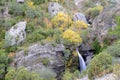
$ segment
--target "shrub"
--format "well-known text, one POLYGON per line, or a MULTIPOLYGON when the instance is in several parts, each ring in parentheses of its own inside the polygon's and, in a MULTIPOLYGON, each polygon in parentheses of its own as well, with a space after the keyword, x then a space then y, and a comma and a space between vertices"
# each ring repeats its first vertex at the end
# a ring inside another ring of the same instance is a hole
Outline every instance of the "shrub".
POLYGON ((98 54, 99 53, 103 50, 99 42, 97 41, 99 40, 95 40, 92 45, 92 46, 94 50, 94 54, 98 54))
POLYGON ((113 73, 116 74, 119 79, 120 79, 120 64, 115 64, 113 67, 113 73))
POLYGON ((94 19, 97 15, 98 17, 99 13, 103 10, 103 7, 101 6, 95 6, 97 7, 90 8, 87 10, 86 10, 85 14, 87 18, 94 19))
POLYGON ((78 33, 73 31, 69 29, 67 30, 64 32, 63 32, 62 36, 64 37, 62 38, 73 44, 76 44, 77 45, 82 42, 82 39, 78 33))
POLYGON ((9 69, 8 72, 5 77, 5 80, 44 80, 39 78, 41 77, 37 76, 39 75, 33 72, 30 73, 27 69, 23 67, 19 67, 16 71, 14 68, 9 69))
POLYGON ((50 1, 48 0, 31 0, 35 3, 33 4, 38 4, 36 5, 44 3, 50 1))
POLYGON ((9 58, 7 54, 4 50, 0 50, 0 77, 1 75, 0 79, 1 80, 1 78, 3 78, 7 72, 7 68, 9 63, 9 58))
POLYGON ((78 80, 76 79, 80 78, 80 72, 77 70, 73 72, 71 72, 68 70, 66 70, 64 74, 62 79, 65 80, 78 80))
POLYGON ((120 16, 116 16, 115 18, 117 26, 116 27, 115 26, 113 30, 112 27, 109 31, 108 36, 118 39, 120 38, 120 34, 119 36, 120 32, 120 16))
POLYGON ((25 14, 25 12, 26 8, 24 4, 15 3, 17 2, 14 0, 11 1, 13 2, 9 2, 8 7, 9 5, 9 14, 13 14, 15 16, 24 16, 25 14))
POLYGON ((72 22, 70 17, 66 14, 62 12, 60 12, 52 19, 51 23, 52 21, 53 27, 58 28, 61 30, 64 30, 69 27, 72 22))
POLYGON ((117 42, 112 45, 107 47, 108 48, 104 50, 108 52, 106 53, 108 53, 115 57, 120 57, 120 47, 119 49, 120 45, 120 41, 117 42))
POLYGON ((65 74, 63 76, 63 80, 73 80, 73 74, 68 71, 65 71, 65 74))
POLYGON ((37 72, 42 79, 43 77, 43 80, 56 80, 55 77, 57 76, 55 72, 53 72, 53 70, 46 67, 47 68, 45 68, 38 70, 37 71, 37 72))
POLYGON ((88 28, 88 25, 83 21, 78 20, 78 21, 73 22, 73 23, 70 28, 71 29, 75 31, 80 32, 82 28, 83 29, 84 29, 88 28))
POLYGON ((109 73, 111 71, 112 59, 111 55, 105 52, 102 52, 100 53, 92 59, 88 67, 88 75, 89 79, 94 80, 95 77, 100 77, 104 75, 105 74, 109 73))

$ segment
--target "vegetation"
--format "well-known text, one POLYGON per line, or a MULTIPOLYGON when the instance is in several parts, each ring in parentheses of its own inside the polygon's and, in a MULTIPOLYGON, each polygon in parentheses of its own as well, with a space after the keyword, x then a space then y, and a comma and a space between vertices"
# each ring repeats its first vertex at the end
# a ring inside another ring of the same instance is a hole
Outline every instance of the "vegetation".
POLYGON ((12 61, 16 54, 20 49, 24 50, 25 55, 23 56, 27 56, 28 52, 28 47, 32 44, 39 43, 43 45, 47 43, 51 43, 54 47, 58 44, 62 44, 66 47, 65 48, 64 52, 59 52, 63 54, 64 58, 65 70, 62 74, 63 75, 61 79, 66 80, 76 80, 80 78, 80 76, 84 76, 88 73, 88 77, 92 80, 97 77, 100 77, 110 72, 116 74, 119 78, 120 76, 120 64, 119 66, 120 51, 119 46, 120 48, 120 40, 119 42, 120 36, 120 17, 119 15, 115 15, 113 14, 115 18, 116 27, 113 27, 109 30, 107 35, 103 41, 103 44, 99 44, 98 40, 93 39, 91 34, 90 33, 90 29, 92 29, 93 25, 91 25, 93 20, 102 12, 104 8, 107 8, 108 4, 108 0, 86 0, 84 4, 86 5, 80 11, 81 13, 85 13, 87 20, 91 22, 91 23, 88 27, 88 24, 81 20, 75 21, 72 20, 73 14, 78 10, 73 1, 75 0, 27 0, 23 3, 19 3, 18 4, 16 0, 0 0, 0 75, 0 80, 56 80, 56 77, 60 76, 58 75, 50 69, 48 65, 50 59, 48 58, 41 59, 42 64, 47 67, 44 68, 46 69, 38 70, 38 68, 36 72, 29 72, 25 67, 21 67, 17 68, 16 69, 12 68, 9 69, 10 65, 12 65, 12 61), (8 44, 5 44, 5 35, 8 30, 17 23, 20 21, 27 21, 27 25, 25 30, 26 34, 26 37, 24 41, 18 45, 11 46, 7 47, 8 44), (81 50, 81 44, 86 47, 86 44, 91 45, 93 50, 94 51, 90 50, 95 54, 93 54, 94 58, 91 61, 88 66, 88 69, 84 72, 80 74, 80 72, 75 70, 78 70, 78 56, 75 50, 75 48, 79 46, 79 49, 83 54, 85 52, 81 50), (59 11, 57 15, 53 17, 49 15, 48 8, 49 2, 56 2, 60 4, 65 7, 66 12, 64 13, 59 11), (5 16, 7 15, 5 12, 7 9, 8 6, 8 16, 7 17, 2 16, 1 15, 5 14, 5 16), (97 3, 99 2, 100 4, 97 3))
POLYGON ((11 63, 10 59, 7 54, 4 50, 0 50, 0 77, 1 75, 0 79, 4 78, 2 79, 4 79, 6 72, 7 74, 7 69, 9 65, 10 61, 11 63))
POLYGON ((39 75, 33 72, 31 74, 26 68, 22 67, 21 67, 16 70, 14 68, 10 68, 8 72, 5 77, 5 80, 25 80, 23 79, 28 80, 45 80, 41 78, 38 76, 39 75))
POLYGON ((100 53, 93 58, 90 63, 88 67, 88 76, 90 80, 94 80, 96 77, 100 77, 110 72, 111 72, 112 68, 111 65, 112 67, 112 59, 111 55, 105 52, 102 52, 100 53))
POLYGON ((100 13, 103 9, 103 7, 101 6, 97 6, 92 8, 87 9, 85 13, 88 19, 93 19, 100 14, 100 13))
POLYGON ((54 28, 59 28, 61 30, 66 30, 68 27, 69 29, 69 27, 72 22, 70 17, 68 17, 70 16, 62 12, 60 12, 52 19, 51 23, 52 22, 54 28))
POLYGON ((63 33, 63 39, 67 40, 69 42, 74 44, 78 44, 82 42, 82 39, 79 35, 79 34, 69 29, 67 30, 63 33))

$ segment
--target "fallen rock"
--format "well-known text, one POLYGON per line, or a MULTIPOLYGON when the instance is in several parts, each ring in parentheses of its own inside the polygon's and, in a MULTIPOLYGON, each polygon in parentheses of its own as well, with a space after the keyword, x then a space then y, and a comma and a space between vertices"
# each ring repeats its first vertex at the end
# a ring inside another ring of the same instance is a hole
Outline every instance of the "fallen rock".
POLYGON ((6 32, 5 37, 5 42, 6 46, 10 46, 17 45, 24 41, 24 40, 26 36, 26 32, 25 31, 27 22, 26 24, 26 21, 22 21, 24 22, 20 22, 13 26, 11 29, 6 32))
POLYGON ((49 5, 48 10, 51 16, 55 16, 58 12, 66 12, 66 11, 59 3, 55 2, 50 2, 49 5))

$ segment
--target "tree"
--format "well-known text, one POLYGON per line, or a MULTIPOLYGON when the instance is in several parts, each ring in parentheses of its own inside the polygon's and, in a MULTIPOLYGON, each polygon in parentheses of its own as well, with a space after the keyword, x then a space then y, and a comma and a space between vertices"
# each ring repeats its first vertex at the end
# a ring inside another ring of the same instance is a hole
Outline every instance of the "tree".
POLYGON ((71 43, 75 45, 77 45, 82 42, 82 39, 78 33, 70 29, 69 29, 65 31, 64 31, 62 35, 64 40, 66 40, 71 43))
POLYGON ((72 22, 71 18, 66 14, 62 12, 60 12, 52 19, 51 23, 52 21, 53 27, 58 28, 61 30, 65 30, 65 29, 69 28, 69 27, 72 22))

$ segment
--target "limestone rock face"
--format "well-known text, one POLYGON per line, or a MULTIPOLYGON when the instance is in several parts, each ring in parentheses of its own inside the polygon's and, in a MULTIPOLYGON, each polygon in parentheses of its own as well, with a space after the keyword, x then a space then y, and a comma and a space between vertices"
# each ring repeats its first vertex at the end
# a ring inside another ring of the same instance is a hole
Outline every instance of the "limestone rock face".
POLYGON ((35 44, 27 48, 29 49, 25 50, 21 50, 20 52, 16 53, 15 60, 15 67, 18 67, 23 66, 27 68, 28 70, 33 71, 39 71, 45 68, 46 67, 50 68, 51 69, 56 73, 58 74, 58 77, 64 70, 64 63, 62 53, 64 50, 64 46, 62 44, 58 44, 55 46, 54 47, 51 43, 47 43, 44 45, 42 45, 38 43, 36 44, 35 44))
POLYGON ((86 24, 87 22, 85 15, 82 13, 76 13, 73 17, 73 19, 74 21, 81 20, 85 22, 86 24))
POLYGON ((17 45, 24 41, 24 40, 26 36, 26 32, 25 31, 27 22, 26 24, 26 21, 22 21, 24 22, 20 22, 15 25, 9 30, 6 32, 5 36, 5 40, 6 46, 10 46, 17 45))
POLYGON ((65 12, 65 10, 59 3, 55 2, 50 2, 49 5, 48 10, 51 16, 55 16, 58 12, 65 12))

